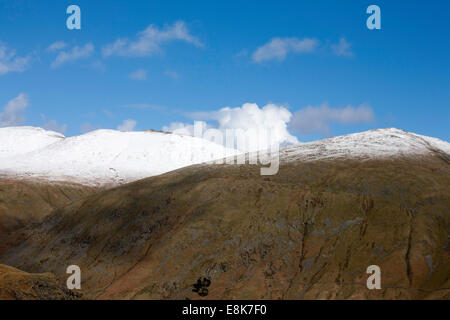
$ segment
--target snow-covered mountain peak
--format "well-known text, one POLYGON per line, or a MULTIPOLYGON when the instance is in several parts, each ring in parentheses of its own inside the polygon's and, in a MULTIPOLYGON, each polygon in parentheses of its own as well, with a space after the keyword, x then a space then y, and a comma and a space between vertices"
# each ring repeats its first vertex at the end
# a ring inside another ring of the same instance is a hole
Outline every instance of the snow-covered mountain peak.
POLYGON ((0 150, 6 150, 11 156, 0 159, 0 174, 24 178, 41 178, 49 180, 77 182, 87 184, 95 184, 124 183, 163 173, 187 166, 223 158, 237 153, 236 150, 227 149, 222 146, 209 141, 194 137, 148 131, 132 132, 124 132, 101 129, 78 136, 65 138, 61 135, 46 134, 35 128, 28 130, 10 130, 11 136, 4 134, 4 139, 0 138, 0 150), (40 141, 41 148, 26 146, 35 144, 35 141, 40 141), (15 146, 22 152, 12 152, 15 146))
POLYGON ((24 126, 22 127, 8 127, 0 128, 0 159, 22 155, 32 151, 41 149, 55 142, 63 140, 65 137, 61 134, 53 131, 49 131, 38 127, 30 127, 24 126))
POLYGON ((450 144, 442 140, 430 137, 419 135, 394 128, 385 128, 339 136, 307 143, 296 144, 282 149, 280 155, 281 159, 288 162, 293 161, 310 161, 322 159, 346 159, 357 158, 361 159, 390 157, 427 155, 438 152, 445 154, 450 157, 450 144))

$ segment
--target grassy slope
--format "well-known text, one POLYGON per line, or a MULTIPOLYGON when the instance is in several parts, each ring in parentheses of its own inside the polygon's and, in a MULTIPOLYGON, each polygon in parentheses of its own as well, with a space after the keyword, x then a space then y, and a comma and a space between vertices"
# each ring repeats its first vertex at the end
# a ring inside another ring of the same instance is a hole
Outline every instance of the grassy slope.
POLYGON ((56 208, 58 208, 95 192, 95 189, 75 184, 40 182, 36 181, 14 180, 0 177, 0 253, 21 235, 17 231, 25 227, 30 226, 49 214, 56 208))
POLYGON ((49 273, 41 274, 30 274, 11 267, 0 264, 0 300, 71 300, 81 298, 81 294, 67 289, 60 285, 55 278, 55 276, 49 273))
POLYGON ((450 166, 440 159, 431 158, 418 160, 391 160, 318 162, 283 165, 278 175, 267 177, 259 176, 259 168, 252 166, 194 166, 99 193, 55 211, 30 233, 26 241, 0 256, 0 262, 31 272, 53 272, 62 277, 68 264, 79 264, 83 273, 83 288, 88 297, 126 299, 166 298, 170 299, 201 298, 190 289, 199 276, 211 278, 208 298, 256 299, 377 298, 450 298, 450 195, 450 166), (382 290, 370 291, 366 288, 366 267, 372 264, 380 265, 382 272, 382 290))

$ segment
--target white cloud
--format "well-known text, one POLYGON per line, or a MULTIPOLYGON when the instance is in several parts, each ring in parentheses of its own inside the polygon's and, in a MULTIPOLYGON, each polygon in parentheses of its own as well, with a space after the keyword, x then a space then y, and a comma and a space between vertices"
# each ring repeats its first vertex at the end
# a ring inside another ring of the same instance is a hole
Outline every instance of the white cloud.
POLYGON ((319 43, 318 39, 311 38, 307 38, 299 39, 294 37, 292 38, 274 38, 269 42, 260 47, 253 53, 252 57, 255 62, 261 62, 271 60, 275 60, 282 61, 286 58, 287 54, 291 52, 298 53, 304 53, 313 52, 317 47, 319 43))
POLYGON ((291 129, 302 134, 321 133, 328 135, 330 134, 330 123, 348 124, 367 123, 374 121, 375 117, 372 109, 369 105, 363 104, 357 107, 349 106, 342 108, 330 108, 328 105, 324 104, 318 107, 309 106, 294 113, 292 120, 289 127, 291 129))
POLYGON ((21 57, 16 55, 16 51, 11 49, 1 42, 0 43, 0 76, 6 74, 10 72, 22 72, 28 67, 30 60, 29 56, 25 57, 21 57))
POLYGON ((340 38, 339 42, 336 44, 331 45, 332 50, 334 54, 338 56, 348 57, 352 57, 355 55, 354 54, 351 49, 351 43, 347 42, 345 38, 340 38))
POLYGON ((137 123, 138 122, 132 119, 127 119, 122 122, 122 124, 117 127, 117 130, 122 131, 133 131, 136 126, 137 123))
POLYGON ((58 51, 66 47, 68 45, 63 41, 58 41, 53 43, 45 50, 50 52, 57 51, 58 51))
MULTIPOLYGON (((166 132, 170 132, 179 134, 188 135, 194 135, 194 126, 195 125, 186 123, 178 122, 173 122, 168 125, 170 126, 163 126, 162 131, 166 132)), ((196 122, 201 125, 203 131, 211 128, 213 128, 204 121, 199 121, 197 120, 196 122)))
MULTIPOLYGON (((190 114, 193 118, 201 120, 213 120, 218 124, 214 126, 203 121, 201 123, 203 130, 208 129, 216 129, 222 132, 225 137, 226 130, 233 132, 237 130, 242 130, 247 133, 252 133, 251 137, 257 139, 256 143, 260 146, 269 146, 272 144, 287 144, 298 143, 297 138, 289 133, 287 129, 287 123, 290 121, 292 114, 287 108, 273 104, 269 104, 260 109, 257 104, 251 103, 244 103, 242 107, 232 108, 226 107, 214 112, 202 112, 190 114)), ((163 127, 163 131, 167 131, 184 134, 193 134, 194 125, 179 123, 173 123, 168 126, 163 127)), ((243 151, 249 151, 254 150, 247 144, 248 150, 243 151)))
POLYGON ((66 132, 67 128, 67 124, 64 124, 60 125, 54 120, 49 120, 43 125, 44 129, 58 132, 63 134, 66 132))
POLYGON ((102 48, 103 57, 108 57, 113 55, 124 56, 146 57, 162 51, 161 46, 166 43, 174 41, 183 41, 199 47, 203 46, 199 39, 191 35, 186 25, 183 21, 177 21, 171 26, 165 26, 162 30, 153 25, 148 26, 146 29, 138 33, 136 39, 132 40, 126 39, 118 39, 113 43, 109 44, 102 48))
POLYGON ((82 47, 77 46, 73 47, 70 51, 61 51, 51 65, 52 68, 56 68, 66 63, 75 61, 81 59, 87 58, 91 56, 92 55, 94 51, 94 47, 91 42, 82 47))
POLYGON ((165 75, 173 79, 174 80, 178 80, 180 77, 178 73, 174 71, 168 70, 164 72, 165 75))
POLYGON ((131 73, 129 76, 130 79, 135 80, 141 81, 146 80, 147 76, 147 71, 143 69, 139 69, 131 73))
POLYGON ((27 108, 29 104, 27 96, 22 93, 15 98, 9 101, 5 107, 3 112, 0 113, 0 127, 15 126, 24 124, 25 120, 24 112, 26 108, 27 108))

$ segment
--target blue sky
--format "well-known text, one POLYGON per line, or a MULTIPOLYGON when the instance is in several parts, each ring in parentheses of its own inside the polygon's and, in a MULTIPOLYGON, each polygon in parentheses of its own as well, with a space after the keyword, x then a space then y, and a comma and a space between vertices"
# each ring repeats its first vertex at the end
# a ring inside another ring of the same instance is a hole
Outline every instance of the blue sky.
POLYGON ((292 112, 292 119, 285 124, 302 141, 377 128, 394 127, 450 141, 450 29, 448 15, 450 4, 445 1, 137 1, 49 1, 12 1, 0 0, 0 118, 10 101, 24 94, 26 105, 15 124, 45 126, 63 131, 68 137, 95 128, 116 128, 129 118, 135 122, 134 130, 160 129, 174 122, 193 123, 192 113, 209 113, 226 107, 239 108, 245 103, 255 103, 261 108, 271 102, 292 112), (76 3, 81 9, 81 30, 67 30, 66 25, 66 7, 76 3), (366 7, 376 3, 381 9, 381 30, 369 30, 366 26, 366 7), (151 26, 153 33, 142 43, 139 33, 151 26), (106 52, 119 39, 125 42, 106 52), (50 50, 49 45, 60 44, 59 49, 50 50))

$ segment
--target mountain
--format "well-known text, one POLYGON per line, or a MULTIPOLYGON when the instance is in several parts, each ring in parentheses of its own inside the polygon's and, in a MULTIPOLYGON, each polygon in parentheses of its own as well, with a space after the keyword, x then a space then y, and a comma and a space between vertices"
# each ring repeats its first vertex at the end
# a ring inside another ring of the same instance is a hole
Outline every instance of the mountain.
POLYGON ((52 131, 48 131, 41 128, 33 127, 6 127, 4 128, 0 128, 0 160, 4 160, 6 158, 18 156, 41 149, 56 142, 64 139, 64 135, 52 131))
POLYGON ((395 129, 381 129, 287 147, 280 151, 281 162, 279 172, 272 176, 260 176, 260 165, 229 165, 199 164, 94 193, 55 210, 27 231, 24 240, 0 254, 0 262, 31 273, 51 272, 62 281, 66 278, 65 269, 70 264, 80 265, 82 272, 82 287, 85 297, 95 299, 400 299, 450 299, 450 187, 449 143, 395 129), (381 269, 381 290, 368 290, 366 268, 377 264, 381 269), (193 285, 204 277, 210 281, 206 297, 193 292, 193 285))
POLYGON ((0 159, 0 175, 16 178, 36 179, 52 181, 68 181, 97 186, 111 184, 117 184, 129 182, 170 171, 193 164, 200 163, 222 158, 228 155, 237 154, 235 150, 228 149, 209 141, 194 137, 147 131, 139 132, 123 132, 112 130, 99 130, 78 136, 68 138, 56 133, 38 128, 22 127, 0 128, 0 154, 6 155, 0 159))
POLYGON ((345 159, 381 159, 405 157, 413 158, 419 156, 438 155, 449 161, 450 147, 449 143, 438 139, 408 132, 394 128, 389 128, 385 129, 377 129, 364 132, 345 135, 307 143, 295 145, 282 149, 280 157, 283 162, 321 160, 328 159, 332 160, 345 159))

